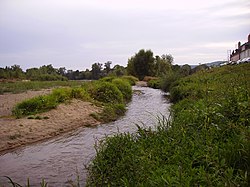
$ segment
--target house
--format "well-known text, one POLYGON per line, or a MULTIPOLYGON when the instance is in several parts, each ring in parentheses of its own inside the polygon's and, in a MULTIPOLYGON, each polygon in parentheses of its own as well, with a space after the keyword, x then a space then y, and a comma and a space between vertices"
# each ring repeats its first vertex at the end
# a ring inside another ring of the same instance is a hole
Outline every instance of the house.
POLYGON ((250 57, 250 33, 248 36, 248 41, 242 45, 241 46, 241 42, 238 42, 238 48, 232 51, 232 54, 230 56, 230 61, 235 62, 236 62, 245 58, 250 57))

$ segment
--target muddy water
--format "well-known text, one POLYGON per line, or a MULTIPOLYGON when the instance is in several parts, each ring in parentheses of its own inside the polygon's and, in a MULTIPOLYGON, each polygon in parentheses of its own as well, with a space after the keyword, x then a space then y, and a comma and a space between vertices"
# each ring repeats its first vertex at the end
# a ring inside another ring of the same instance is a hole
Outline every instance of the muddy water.
MULTIPOLYGON (((143 87, 132 87, 136 90, 130 103, 127 107, 128 110, 125 116, 115 122, 104 124, 94 128, 82 128, 72 133, 67 134, 49 141, 28 146, 0 156, 0 176, 9 176, 15 181, 22 185, 26 184, 27 178, 30 178, 30 183, 38 187, 42 178, 51 186, 70 186, 70 181, 77 182, 77 176, 79 176, 81 186, 84 186, 86 179, 86 171, 85 166, 89 164, 95 155, 95 150, 94 146, 97 141, 109 135, 120 132, 135 132, 137 128, 135 124, 154 127, 156 124, 156 116, 169 116, 169 107, 170 105, 164 97, 164 94, 159 90, 143 87)), ((0 186, 6 184, 6 179, 2 177, 0 179, 0 186)))

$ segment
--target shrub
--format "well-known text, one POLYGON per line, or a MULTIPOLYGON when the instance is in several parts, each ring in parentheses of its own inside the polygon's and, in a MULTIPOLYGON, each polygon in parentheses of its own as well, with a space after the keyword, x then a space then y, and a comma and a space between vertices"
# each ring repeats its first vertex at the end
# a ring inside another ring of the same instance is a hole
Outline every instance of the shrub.
POLYGON ((40 96, 32 98, 28 100, 26 100, 16 105, 12 112, 17 118, 24 116, 36 114, 40 112, 44 112, 50 109, 51 109, 55 108, 58 104, 55 99, 50 95, 46 95, 48 96, 40 96))
POLYGON ((71 93, 71 89, 69 88, 56 88, 58 89, 54 89, 52 92, 51 97, 55 97, 53 98, 57 101, 55 102, 62 103, 66 101, 66 100, 70 99, 71 93))
POLYGON ((107 82, 97 81, 99 82, 96 82, 89 88, 90 96, 94 99, 101 102, 108 103, 114 103, 112 104, 119 103, 123 103, 123 97, 121 92, 114 84, 107 82))
POLYGON ((113 79, 112 82, 113 84, 117 86, 117 87, 121 92, 125 101, 130 101, 132 97, 132 89, 128 81, 124 79, 116 78, 117 79, 113 79))
POLYGON ((126 110, 125 105, 123 104, 114 104, 110 105, 105 105, 103 110, 101 114, 100 113, 98 118, 103 122, 107 122, 114 121, 120 117, 121 116, 125 114, 126 110))
POLYGON ((86 90, 82 88, 72 88, 71 93, 71 98, 79 99, 84 100, 90 100, 90 97, 86 90))
POLYGON ((178 74, 174 73, 170 73, 161 78, 161 89, 165 92, 170 92, 170 90, 175 82, 180 79, 180 76, 178 74))
POLYGON ((160 81, 159 79, 153 79, 151 80, 146 84, 150 87, 156 89, 160 89, 161 88, 160 81))
POLYGON ((108 77, 101 78, 100 81, 111 82, 112 82, 113 78, 114 79, 116 78, 113 76, 106 76, 108 77))
POLYGON ((138 78, 137 78, 133 76, 122 76, 121 78, 129 81, 130 85, 135 85, 137 81, 138 82, 139 81, 138 78))

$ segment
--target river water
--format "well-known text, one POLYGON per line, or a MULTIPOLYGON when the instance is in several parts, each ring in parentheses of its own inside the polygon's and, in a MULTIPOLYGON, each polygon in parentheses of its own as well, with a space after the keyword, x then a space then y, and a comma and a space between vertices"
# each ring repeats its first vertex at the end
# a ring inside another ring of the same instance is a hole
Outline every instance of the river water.
POLYGON ((76 185, 77 177, 78 175, 81 186, 85 185, 87 173, 85 168, 95 156, 95 143, 107 136, 111 136, 112 134, 126 132, 134 132, 138 129, 135 124, 148 127, 155 127, 157 121, 157 117, 169 116, 169 109, 170 105, 164 97, 164 93, 159 90, 143 87, 134 86, 133 88, 134 92, 132 100, 128 105, 126 115, 118 120, 114 122, 103 124, 93 128, 81 128, 73 132, 69 133, 48 141, 27 146, 5 154, 0 155, 0 187, 6 186, 7 179, 1 176, 7 176, 12 178, 16 182, 22 185, 27 184, 27 178, 29 178, 31 184, 38 187, 43 178, 51 186, 70 186, 70 181, 73 181, 76 185))

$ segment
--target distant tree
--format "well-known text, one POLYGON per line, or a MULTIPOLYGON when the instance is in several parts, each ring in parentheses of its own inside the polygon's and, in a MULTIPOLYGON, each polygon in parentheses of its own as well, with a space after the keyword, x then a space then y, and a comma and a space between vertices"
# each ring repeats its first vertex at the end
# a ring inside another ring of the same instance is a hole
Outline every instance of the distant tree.
POLYGON ((176 64, 177 65, 172 65, 172 69, 174 73, 178 73, 179 72, 181 67, 180 66, 176 64))
POLYGON ((0 68, 0 79, 7 79, 8 78, 8 74, 4 68, 0 68))
POLYGON ((141 49, 137 54, 129 59, 128 64, 128 73, 129 73, 136 76, 141 80, 146 76, 152 76, 154 73, 154 61, 153 52, 150 50, 145 51, 144 49, 141 49))
POLYGON ((107 61, 109 62, 104 63, 104 70, 106 75, 108 75, 111 70, 111 66, 112 62, 111 61, 107 61))
POLYGON ((40 76, 42 74, 40 70, 41 69, 35 68, 29 68, 31 69, 27 69, 26 72, 26 78, 31 80, 32 79, 36 79, 36 77, 40 76))
POLYGON ((88 69, 86 69, 84 73, 85 80, 86 79, 88 80, 92 79, 92 74, 90 70, 88 69))
POLYGON ((209 68, 206 64, 202 64, 198 66, 197 66, 191 70, 191 74, 195 73, 199 71, 204 70, 209 68))
POLYGON ((51 64, 49 65, 44 65, 39 68, 42 74, 56 74, 57 70, 54 68, 53 67, 51 64))
POLYGON ((11 78, 22 79, 25 77, 24 73, 20 66, 18 65, 15 65, 11 66, 11 78))
POLYGON ((162 54, 162 59, 163 59, 171 65, 173 65, 173 61, 174 59, 172 55, 170 54, 164 54, 163 56, 162 54))
POLYGON ((115 65, 113 69, 114 70, 112 70, 114 75, 120 77, 118 76, 122 76, 126 74, 126 70, 125 67, 119 65, 115 65))
POLYGON ((57 71, 58 74, 64 76, 65 76, 66 72, 66 68, 64 67, 60 67, 57 71))
POLYGON ((91 69, 92 75, 92 79, 96 80, 102 77, 102 64, 100 63, 94 63, 92 66, 92 71, 91 69))
POLYGON ((186 65, 181 66, 180 71, 181 76, 187 76, 191 74, 191 66, 187 65, 189 64, 184 64, 186 65))
POLYGON ((156 56, 155 59, 155 71, 154 75, 158 77, 164 76, 165 75, 171 71, 171 62, 163 55, 162 57, 156 56))

